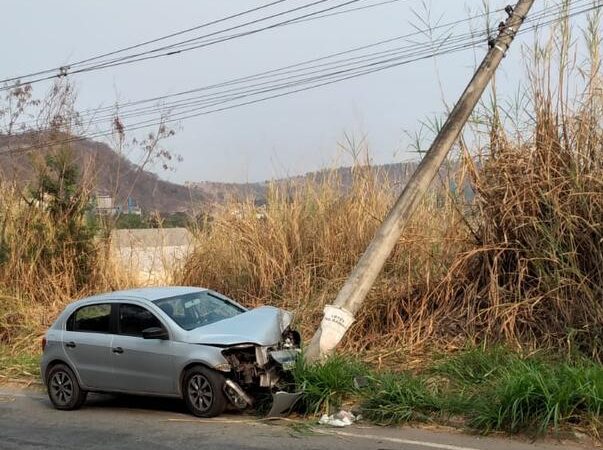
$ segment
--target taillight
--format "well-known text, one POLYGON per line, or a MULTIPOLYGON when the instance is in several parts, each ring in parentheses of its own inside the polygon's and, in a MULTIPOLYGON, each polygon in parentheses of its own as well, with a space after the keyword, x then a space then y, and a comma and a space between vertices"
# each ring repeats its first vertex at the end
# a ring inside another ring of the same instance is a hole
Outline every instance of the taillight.
POLYGON ((44 351, 47 343, 46 337, 43 337, 42 340, 42 351, 44 351))

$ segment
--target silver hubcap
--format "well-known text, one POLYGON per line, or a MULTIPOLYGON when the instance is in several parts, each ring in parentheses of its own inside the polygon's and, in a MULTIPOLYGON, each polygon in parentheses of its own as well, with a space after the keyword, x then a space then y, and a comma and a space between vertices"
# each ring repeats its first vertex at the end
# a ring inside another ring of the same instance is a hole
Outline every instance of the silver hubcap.
POLYGON ((211 407, 213 400, 213 392, 210 384, 206 378, 202 375, 197 374, 192 376, 188 384, 188 393, 189 399, 194 406, 196 408, 201 411, 206 411, 211 407))
POLYGON ((54 400, 58 403, 62 405, 66 405, 71 401, 73 394, 73 383, 69 375, 64 372, 60 371, 55 373, 52 377, 50 381, 50 390, 54 400))

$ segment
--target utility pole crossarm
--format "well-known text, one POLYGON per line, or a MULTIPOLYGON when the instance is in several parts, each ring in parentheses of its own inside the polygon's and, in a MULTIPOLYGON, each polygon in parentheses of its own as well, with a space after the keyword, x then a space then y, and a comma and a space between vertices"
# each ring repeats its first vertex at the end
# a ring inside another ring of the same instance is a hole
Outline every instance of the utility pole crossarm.
POLYGON ((514 8, 507 7, 508 19, 500 26, 498 36, 489 42, 490 48, 483 60, 440 131, 398 199, 378 230, 333 303, 325 308, 325 316, 306 351, 305 356, 306 360, 312 362, 326 356, 332 352, 354 320, 354 316, 361 306, 414 211, 422 198, 473 111, 533 5, 536 0, 519 0, 514 8))

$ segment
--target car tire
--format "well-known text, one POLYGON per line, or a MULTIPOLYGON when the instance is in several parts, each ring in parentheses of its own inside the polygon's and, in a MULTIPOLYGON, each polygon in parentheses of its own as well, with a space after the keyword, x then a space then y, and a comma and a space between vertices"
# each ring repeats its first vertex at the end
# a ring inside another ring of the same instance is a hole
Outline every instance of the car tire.
POLYGON ((182 390, 184 399, 189 410, 193 415, 206 418, 220 415, 226 409, 227 401, 224 392, 225 379, 223 375, 204 366, 196 366, 187 370, 183 378, 183 385, 182 390))
POLYGON ((87 392, 81 388, 77 379, 74 373, 69 367, 64 364, 56 364, 48 372, 46 385, 49 398, 55 408, 61 410, 74 410, 80 408, 86 400, 87 392))

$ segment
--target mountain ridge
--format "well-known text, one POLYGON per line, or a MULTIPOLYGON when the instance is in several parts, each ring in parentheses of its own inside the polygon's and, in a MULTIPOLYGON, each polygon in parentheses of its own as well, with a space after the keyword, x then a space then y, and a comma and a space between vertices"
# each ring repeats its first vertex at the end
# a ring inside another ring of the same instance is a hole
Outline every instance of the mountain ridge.
MULTIPOLYGON (((197 211, 214 203, 224 203, 227 199, 248 200, 261 204, 265 203, 270 185, 300 186, 307 182, 320 183, 328 177, 337 176, 344 191, 351 185, 355 171, 365 169, 374 170, 376 175, 401 188, 408 180, 418 164, 414 162, 404 162, 370 166, 342 167, 330 169, 325 169, 285 178, 249 183, 232 183, 209 181, 190 181, 180 184, 164 180, 155 173, 145 170, 114 150, 107 144, 90 140, 78 140, 71 143, 70 147, 75 161, 81 172, 92 178, 93 190, 100 194, 108 194, 115 198, 116 204, 124 206, 128 197, 132 197, 145 212, 156 211, 163 213, 186 212, 197 211)), ((37 152, 24 152, 19 150, 44 141, 39 133, 24 133, 17 135, 0 135, 0 179, 14 182, 22 188, 32 184, 36 176, 36 167, 51 150, 47 147, 37 152)))

